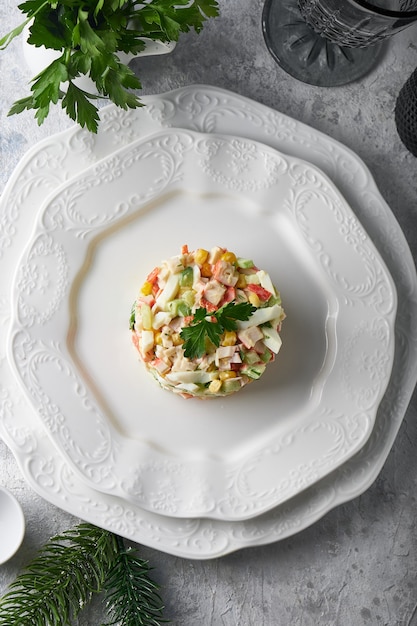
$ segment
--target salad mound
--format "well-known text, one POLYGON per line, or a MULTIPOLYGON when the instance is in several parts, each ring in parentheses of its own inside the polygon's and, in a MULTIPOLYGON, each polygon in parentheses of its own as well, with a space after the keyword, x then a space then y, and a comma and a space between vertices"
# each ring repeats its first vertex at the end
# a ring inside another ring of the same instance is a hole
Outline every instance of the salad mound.
POLYGON ((147 369, 163 388, 187 398, 194 397, 204 399, 231 395, 262 376, 268 363, 273 361, 281 346, 280 329, 285 315, 279 294, 266 271, 257 268, 252 260, 239 257, 225 248, 215 246, 210 250, 200 249, 190 252, 185 244, 180 254, 164 261, 150 272, 142 286, 132 308, 130 322, 133 343, 147 369))

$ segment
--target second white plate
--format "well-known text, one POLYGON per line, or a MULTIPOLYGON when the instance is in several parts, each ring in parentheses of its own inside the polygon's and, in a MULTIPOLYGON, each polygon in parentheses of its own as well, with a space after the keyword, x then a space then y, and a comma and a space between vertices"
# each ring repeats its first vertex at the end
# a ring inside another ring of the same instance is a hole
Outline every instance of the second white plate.
POLYGON ((331 182, 312 165, 284 155, 252 140, 171 130, 131 144, 83 172, 47 201, 20 263, 14 287, 14 309, 10 340, 10 357, 28 395, 55 443, 90 486, 138 504, 147 510, 177 517, 207 517, 230 520, 249 519, 292 497, 342 464, 364 445, 372 429, 378 405, 389 382, 394 350, 395 289, 383 262, 355 216, 331 182), (267 269, 280 289, 288 317, 283 331, 284 347, 279 358, 260 382, 226 401, 188 402, 159 390, 136 361, 127 328, 130 306, 145 275, 162 259, 176 253, 184 242, 192 247, 224 245, 267 269))

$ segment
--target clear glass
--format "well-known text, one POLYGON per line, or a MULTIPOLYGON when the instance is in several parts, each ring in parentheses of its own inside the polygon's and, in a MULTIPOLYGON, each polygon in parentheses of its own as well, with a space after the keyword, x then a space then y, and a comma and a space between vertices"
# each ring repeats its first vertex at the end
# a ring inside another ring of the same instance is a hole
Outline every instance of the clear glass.
POLYGON ((406 27, 417 19, 417 0, 376 0, 372 2, 357 0, 298 0, 298 4, 302 17, 317 33, 331 41, 340 45, 351 47, 366 47, 391 36, 406 27))
POLYGON ((417 21, 417 0, 266 0, 263 13, 263 30, 266 43, 271 53, 284 70, 301 81, 320 86, 335 86, 345 84, 362 77, 374 67, 382 54, 384 40, 417 21))

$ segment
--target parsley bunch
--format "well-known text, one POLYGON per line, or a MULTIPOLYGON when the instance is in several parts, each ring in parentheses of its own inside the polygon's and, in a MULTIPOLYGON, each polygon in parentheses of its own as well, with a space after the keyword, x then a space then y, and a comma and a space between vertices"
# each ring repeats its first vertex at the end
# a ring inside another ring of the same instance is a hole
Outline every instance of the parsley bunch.
POLYGON ((27 109, 34 109, 38 125, 42 124, 49 112, 50 106, 60 101, 67 114, 82 126, 93 132, 97 132, 99 119, 97 106, 91 102, 100 97, 108 98, 122 109, 141 107, 140 98, 130 90, 142 88, 140 81, 127 65, 121 62, 118 56, 119 52, 136 54, 145 48, 143 37, 164 42, 177 41, 181 32, 188 32, 192 27, 197 33, 201 30, 205 20, 218 15, 218 0, 153 0, 142 2, 135 0, 27 0, 18 6, 26 17, 25 21, 0 40, 0 49, 4 49, 30 22, 30 32, 28 43, 37 47, 44 46, 61 54, 32 80, 31 95, 15 102, 8 115, 19 113, 27 109), (77 87, 73 80, 82 75, 89 76, 95 84, 97 93, 91 94, 77 87))
POLYGON ((256 309, 253 305, 247 302, 236 303, 230 302, 213 313, 209 314, 205 308, 201 307, 196 310, 192 321, 190 325, 182 328, 180 335, 184 340, 184 355, 188 358, 200 358, 206 351, 206 339, 210 340, 217 348, 220 344, 221 335, 226 331, 235 331, 237 328, 237 320, 246 321, 256 309))

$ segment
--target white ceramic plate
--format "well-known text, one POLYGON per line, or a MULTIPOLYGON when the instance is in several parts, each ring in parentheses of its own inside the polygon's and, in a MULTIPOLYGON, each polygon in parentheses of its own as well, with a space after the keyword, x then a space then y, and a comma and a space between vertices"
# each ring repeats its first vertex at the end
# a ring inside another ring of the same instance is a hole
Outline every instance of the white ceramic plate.
POLYGON ((333 184, 316 167, 249 139, 169 129, 121 149, 60 188, 44 205, 18 267, 14 287, 9 356, 29 398, 54 441, 89 485, 152 511, 178 517, 206 517, 230 520, 248 519, 276 506, 335 469, 361 448, 369 437, 380 401, 389 382, 394 352, 395 288, 380 255, 333 184), (281 292, 287 316, 282 332, 284 348, 259 382, 227 399, 194 403, 161 391, 137 361, 127 322, 138 289, 157 262, 180 252, 182 241, 194 249, 223 245, 266 269, 281 292))
POLYGON ((12 273, 33 225, 33 207, 38 206, 49 192, 99 158, 137 137, 171 125, 211 132, 239 134, 266 142, 286 152, 309 160, 322 168, 340 188, 380 250, 395 281, 399 300, 396 322, 396 352, 389 386, 378 410, 375 426, 367 443, 355 456, 328 476, 290 500, 267 513, 245 522, 225 522, 205 519, 181 520, 151 513, 120 499, 89 488, 51 443, 35 413, 25 400, 4 357, 6 333, 0 334, 1 359, 0 432, 12 450, 27 481, 44 498, 72 514, 143 544, 181 557, 201 559, 217 557, 238 549, 270 543, 291 536, 312 524, 334 507, 360 495, 372 484, 383 466, 402 421, 417 379, 417 284, 414 263, 404 235, 364 164, 355 154, 334 140, 275 111, 235 94, 214 87, 192 86, 168 94, 145 97, 147 107, 131 112, 121 112, 110 106, 102 110, 102 126, 96 137, 76 127, 43 141, 26 154, 14 172, 2 196, 0 211, 1 224, 0 323, 5 331, 11 314, 9 292, 12 273))
POLYGON ((16 499, 9 491, 0 486, 0 531, 1 535, 0 548, 0 564, 3 564, 13 556, 21 545, 25 531, 25 521, 23 512, 21 507, 16 499))

